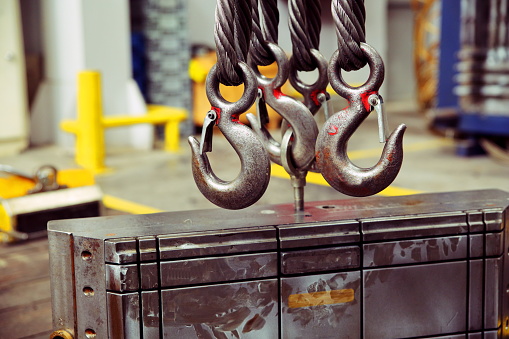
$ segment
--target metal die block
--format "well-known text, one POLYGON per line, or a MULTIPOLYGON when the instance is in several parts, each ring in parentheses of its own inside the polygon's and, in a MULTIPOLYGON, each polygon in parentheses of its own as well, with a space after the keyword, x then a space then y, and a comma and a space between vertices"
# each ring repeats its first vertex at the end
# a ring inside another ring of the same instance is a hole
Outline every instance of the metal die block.
POLYGON ((363 298, 364 302, 364 334, 366 339, 377 338, 398 338, 442 335, 462 332, 466 332, 467 280, 467 273, 468 263, 464 261, 365 270, 363 278, 364 290, 363 298))
POLYGON ((305 215, 295 215, 293 204, 251 207, 240 213, 222 209, 52 221, 48 227, 54 333, 69 333, 75 338, 210 338, 232 339, 275 338, 295 339, 360 338, 509 338, 509 233, 505 226, 509 194, 500 190, 427 194, 412 197, 371 198, 309 203, 305 215))
POLYGON ((157 259, 157 241, 155 237, 138 237, 138 243, 140 260, 141 262, 152 261, 156 261, 157 259))
POLYGON ((181 234, 169 236, 162 236, 158 237, 159 241, 160 260, 186 258, 224 254, 270 250, 277 250, 277 245, 276 230, 272 227, 261 227, 255 228, 236 229, 216 231, 205 231, 187 234, 181 234))
POLYGON ((420 263, 463 259, 467 258, 468 248, 468 236, 456 236, 437 238, 403 240, 392 242, 375 243, 363 245, 364 252, 363 261, 364 267, 374 267, 407 264, 415 264, 420 263))
POLYGON ((484 335, 484 339, 497 339, 502 338, 500 331, 495 330, 493 331, 487 331, 483 333, 484 335))
POLYGON ((485 279, 484 316, 484 329, 497 329, 500 325, 499 320, 503 319, 501 310, 502 306, 501 302, 502 280, 502 276, 501 271, 503 267, 503 258, 485 259, 485 279))
POLYGON ((470 234, 471 233, 477 233, 484 232, 485 228, 484 221, 483 213, 480 211, 471 211, 467 212, 467 220, 469 227, 470 234))
POLYGON ((143 338, 156 338, 160 337, 160 308, 159 303, 160 299, 160 295, 159 291, 141 291, 142 307, 142 328, 143 338))
POLYGON ((281 273, 286 275, 328 271, 356 268, 360 267, 360 250, 359 246, 347 246, 343 247, 339 247, 307 250, 286 252, 281 253, 281 273))
POLYGON ((142 290, 155 289, 159 287, 159 280, 158 263, 140 263, 140 272, 141 286, 142 290))
POLYGON ((162 287, 202 284, 206 283, 264 278, 277 276, 277 252, 271 253, 261 253, 199 259, 193 259, 161 262, 160 266, 162 287))
POLYGON ((359 222, 354 220, 349 221, 339 221, 323 223, 288 225, 278 226, 280 244, 280 248, 287 249, 300 247, 321 246, 332 246, 340 244, 356 243, 360 241, 360 235, 359 222))
POLYGON ((61 232, 48 232, 49 252, 49 259, 51 286, 52 312, 52 321, 53 329, 58 330, 65 330, 74 335, 75 330, 75 311, 76 307, 75 300, 74 261, 74 249, 72 245, 72 234, 61 232))
POLYGON ((484 307, 483 305, 484 291, 483 282, 484 278, 483 274, 484 268, 484 264, 483 260, 479 259, 480 260, 471 260, 469 264, 470 265, 469 282, 469 297, 468 295, 469 305, 468 309, 469 315, 468 319, 469 325, 469 331, 477 331, 483 329, 483 311, 484 307))
POLYGON ((106 240, 104 244, 105 250, 105 262, 110 263, 116 264, 135 263, 138 261, 138 256, 136 240, 133 238, 123 238, 121 239, 116 239, 106 240))
POLYGON ((106 284, 107 290, 117 292, 131 292, 139 290, 139 272, 137 264, 122 265, 118 265, 106 264, 106 284))
POLYGON ((191 287, 167 290, 162 290, 163 338, 202 338, 245 339, 278 338, 278 288, 276 279, 195 287, 191 287))
POLYGON ((470 258, 482 258, 484 255, 485 248, 484 247, 484 234, 471 234, 470 237, 470 258))
POLYGON ((107 292, 108 306, 108 318, 109 338, 114 339, 137 339, 141 338, 140 333, 140 305, 139 294, 137 293, 117 294, 119 293, 107 292))
POLYGON ((74 264, 75 284, 77 333, 75 335, 79 338, 94 336, 98 338, 107 338, 107 307, 105 277, 104 252, 104 241, 78 236, 74 236, 74 264))
POLYGON ((484 210, 484 220, 486 227, 486 231, 500 231, 504 228, 503 217, 503 211, 500 209, 493 209, 489 210, 484 210))
POLYGON ((485 237, 485 254, 487 257, 491 257, 500 256, 503 254, 504 250, 504 235, 501 231, 496 233, 487 233, 485 237))
POLYGON ((307 339, 311 338, 322 339, 343 337, 354 338, 361 338, 361 273, 357 272, 348 272, 284 278, 281 279, 281 323, 282 339, 307 339))
POLYGON ((447 213, 438 213, 406 216, 365 219, 361 220, 361 229, 364 241, 369 241, 392 240, 408 238, 416 238, 445 235, 454 235, 463 234, 468 232, 467 218, 464 212, 449 212, 447 213))

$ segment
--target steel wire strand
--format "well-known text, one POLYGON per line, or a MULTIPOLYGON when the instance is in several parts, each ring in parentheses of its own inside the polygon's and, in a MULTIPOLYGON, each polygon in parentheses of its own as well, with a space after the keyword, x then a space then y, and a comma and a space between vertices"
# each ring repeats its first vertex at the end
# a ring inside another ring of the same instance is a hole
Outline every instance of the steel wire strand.
POLYGON ((220 83, 229 86, 237 86, 243 83, 242 74, 238 65, 239 61, 247 61, 247 54, 249 50, 251 34, 251 5, 247 1, 237 0, 217 0, 215 15, 214 37, 216 48, 218 75, 220 83))
POLYGON ((252 31, 252 7, 250 1, 242 0, 237 0, 235 6, 235 39, 237 51, 237 56, 240 61, 247 62, 247 56, 249 52, 251 35, 252 31))
POLYGON ((266 66, 272 64, 275 60, 266 42, 278 43, 278 36, 279 14, 276 0, 260 0, 260 6, 258 0, 251 0, 252 8, 252 32, 251 41, 250 56, 257 66, 266 66))
POLYGON ((307 0, 290 0, 289 5, 289 25, 292 44, 292 66, 299 71, 313 71, 317 66, 310 50, 319 48, 321 26, 321 5, 319 1, 307 0))
POLYGON ((341 52, 338 61, 340 67, 346 71, 358 70, 366 65, 367 60, 360 46, 360 42, 366 42, 365 35, 365 11, 364 0, 333 0, 331 6, 333 19, 335 24, 338 46, 341 52))

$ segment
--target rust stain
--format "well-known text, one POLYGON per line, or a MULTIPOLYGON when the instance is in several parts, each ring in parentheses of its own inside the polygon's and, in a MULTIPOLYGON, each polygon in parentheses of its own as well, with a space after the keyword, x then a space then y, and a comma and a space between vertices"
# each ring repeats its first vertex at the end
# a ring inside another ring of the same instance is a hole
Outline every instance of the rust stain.
POLYGON ((413 206, 418 205, 423 203, 423 201, 421 200, 408 200, 410 201, 406 201, 404 204, 408 206, 413 206))
POLYGON ((352 289, 342 289, 340 290, 334 290, 300 294, 293 294, 288 297, 288 307, 291 308, 310 307, 322 305, 326 305, 341 304, 350 302, 354 301, 355 297, 354 295, 355 291, 352 289))

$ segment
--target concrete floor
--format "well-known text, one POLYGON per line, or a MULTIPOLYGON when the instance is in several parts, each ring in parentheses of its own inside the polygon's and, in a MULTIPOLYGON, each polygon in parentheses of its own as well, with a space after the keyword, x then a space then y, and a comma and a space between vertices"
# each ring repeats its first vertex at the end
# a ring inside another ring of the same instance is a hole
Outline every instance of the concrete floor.
MULTIPOLYGON (((509 189, 508 167, 486 156, 464 158, 455 155, 456 145, 454 141, 433 134, 427 129, 424 117, 417 112, 399 109, 387 103, 386 108, 391 126, 391 131, 398 123, 405 123, 408 127, 404 140, 405 159, 399 175, 392 185, 405 190, 395 190, 392 194, 419 192, 438 192, 490 188, 509 189)), ((181 153, 173 154, 159 150, 143 151, 108 148, 106 163, 113 171, 96 177, 96 181, 105 194, 124 199, 165 211, 191 210, 216 207, 202 196, 195 185, 191 171, 190 149, 186 139, 181 139, 181 153)), ((51 164, 60 169, 76 167, 71 153, 54 146, 30 149, 17 156, 0 157, 0 163, 11 165, 25 172, 32 172, 40 165, 51 164)), ((369 167, 376 163, 381 152, 381 146, 378 142, 376 117, 373 113, 361 126, 349 142, 349 150, 352 161, 360 166, 369 167)), ((208 154, 214 170, 219 177, 226 180, 233 179, 241 166, 235 153, 220 133, 215 133, 213 141, 213 151, 208 154)), ((278 177, 273 177, 265 194, 257 204, 292 203, 293 195, 289 180, 278 177)), ((305 201, 320 200, 342 199, 347 197, 329 187, 308 183, 305 190, 305 201)))

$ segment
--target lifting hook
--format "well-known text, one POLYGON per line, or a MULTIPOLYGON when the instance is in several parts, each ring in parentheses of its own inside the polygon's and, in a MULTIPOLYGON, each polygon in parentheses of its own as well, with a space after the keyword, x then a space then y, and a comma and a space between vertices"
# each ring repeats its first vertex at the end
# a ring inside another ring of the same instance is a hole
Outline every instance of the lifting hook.
POLYGON ((213 108, 206 117, 200 144, 194 137, 189 137, 188 141, 192 151, 192 170, 195 181, 202 194, 210 201, 220 207, 228 209, 240 209, 250 206, 260 199, 267 187, 270 179, 270 159, 261 142, 257 136, 250 128, 239 121, 239 115, 245 112, 254 103, 257 91, 257 78, 245 62, 239 62, 239 67, 242 72, 245 89, 241 98, 236 102, 228 102, 221 95, 219 91, 219 82, 217 64, 212 68, 208 75, 206 85, 206 94, 213 108), (215 123, 239 156, 241 163, 241 169, 239 175, 231 181, 225 181, 217 177, 212 170, 206 152, 212 151, 212 130, 215 123))
MULTIPOLYGON (((261 99, 271 107, 287 121, 293 131, 293 137, 291 153, 291 157, 296 168, 301 169, 309 167, 314 159, 314 146, 318 130, 313 116, 307 107, 302 103, 282 93, 281 88, 288 78, 290 70, 288 58, 282 49, 274 43, 267 42, 267 44, 273 54, 278 66, 278 73, 274 78, 270 79, 258 73, 257 76, 261 99)), ((251 114, 246 115, 253 129, 259 136, 262 140, 273 161, 281 165, 281 146, 277 141, 272 138, 270 134, 263 125, 264 116, 263 107, 259 103, 258 118, 251 114)), ((253 69, 256 69, 256 65, 252 65, 253 69)))
POLYGON ((384 79, 384 62, 374 48, 362 42, 360 45, 367 58, 370 69, 370 74, 366 83, 359 87, 351 87, 343 80, 338 62, 339 50, 334 53, 329 64, 329 80, 334 90, 349 101, 350 106, 343 110, 336 113, 327 120, 318 136, 316 146, 316 166, 328 183, 337 190, 347 195, 360 197, 376 194, 390 185, 396 177, 401 167, 403 159, 402 139, 406 126, 402 124, 396 128, 386 141, 381 157, 377 164, 370 168, 361 168, 353 164, 347 156, 347 143, 360 124, 364 121, 373 109, 373 102, 377 102, 375 98, 381 100, 378 91, 384 79))
MULTIPOLYGON (((290 71, 289 78, 291 84, 296 91, 303 95, 303 102, 313 115, 317 112, 324 103, 327 103, 324 107, 326 120, 329 116, 329 106, 328 104, 330 97, 326 90, 329 82, 327 73, 328 63, 324 56, 316 49, 311 49, 310 52, 315 61, 316 67, 318 74, 317 80, 312 84, 307 84, 301 81, 298 75, 298 70, 293 66, 290 71)), ((290 61, 291 64, 292 59, 290 61)))

